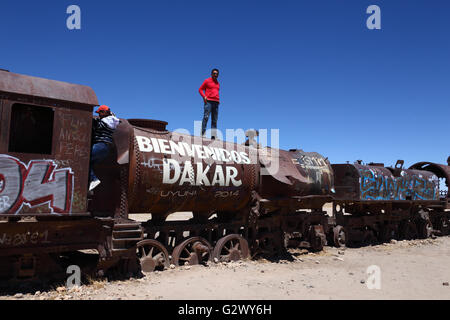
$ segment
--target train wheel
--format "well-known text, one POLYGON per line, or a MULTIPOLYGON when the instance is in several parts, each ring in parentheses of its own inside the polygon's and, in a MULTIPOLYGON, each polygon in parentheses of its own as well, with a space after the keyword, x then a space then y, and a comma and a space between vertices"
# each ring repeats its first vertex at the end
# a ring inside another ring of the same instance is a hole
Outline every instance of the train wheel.
POLYGON ((143 240, 137 244, 137 256, 140 262, 142 272, 152 272, 156 270, 161 270, 161 271, 170 266, 169 257, 168 251, 166 249, 161 243, 155 240, 143 240))
POLYGON ((437 228, 441 233, 441 235, 447 235, 449 231, 449 222, 448 220, 445 216, 440 218, 439 219, 436 226, 437 228))
POLYGON ((420 220, 417 224, 417 227, 419 235, 419 237, 425 239, 431 237, 433 232, 433 227, 431 221, 428 219, 424 220, 420 220))
POLYGON ((224 237, 219 240, 214 248, 213 257, 217 259, 221 262, 226 262, 233 261, 244 260, 249 258, 250 254, 248 243, 242 236, 236 234, 232 234, 224 237))
POLYGON ((323 248, 326 244, 326 237, 324 233, 323 228, 321 225, 313 225, 315 226, 311 226, 310 234, 310 238, 309 238, 311 250, 318 252, 319 251, 323 250, 323 248))
POLYGON ((339 226, 334 227, 333 230, 333 237, 334 245, 338 248, 347 246, 346 245, 346 234, 345 230, 343 226, 337 225, 339 226))
POLYGON ((210 244, 204 238, 198 237, 194 237, 186 240, 176 247, 175 248, 172 255, 173 259, 173 263, 178 266, 181 265, 191 265, 204 264, 210 260, 212 256, 212 248, 210 244))

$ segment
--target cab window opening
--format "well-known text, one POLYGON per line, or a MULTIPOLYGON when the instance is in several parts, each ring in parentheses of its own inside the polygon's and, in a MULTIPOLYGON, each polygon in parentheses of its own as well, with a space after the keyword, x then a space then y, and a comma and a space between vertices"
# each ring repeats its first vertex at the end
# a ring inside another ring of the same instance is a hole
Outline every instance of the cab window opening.
POLYGON ((54 109, 23 104, 14 104, 11 109, 11 124, 10 129, 9 152, 19 153, 40 154, 52 155, 53 126, 54 120, 54 109))

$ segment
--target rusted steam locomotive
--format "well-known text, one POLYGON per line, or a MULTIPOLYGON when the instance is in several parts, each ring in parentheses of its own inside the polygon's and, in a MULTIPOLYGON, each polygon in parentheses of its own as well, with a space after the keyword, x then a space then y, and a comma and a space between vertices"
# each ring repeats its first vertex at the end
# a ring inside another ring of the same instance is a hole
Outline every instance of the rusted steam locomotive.
POLYGON ((91 272, 103 273, 114 270, 123 273, 164 269, 170 265, 197 264, 212 260, 218 261, 244 259, 257 254, 278 254, 287 246, 298 246, 320 251, 324 245, 367 244, 397 238, 409 239, 449 233, 450 205, 448 192, 439 191, 439 179, 445 179, 447 188, 450 180, 450 164, 419 163, 405 170, 400 160, 394 169, 380 164, 332 164, 320 154, 294 150, 287 151, 206 139, 167 131, 165 122, 124 118, 114 134, 115 149, 111 157, 94 169, 102 184, 91 193, 87 193, 93 108, 98 105, 95 93, 87 87, 0 71, 0 278, 5 279, 25 279, 64 272, 68 264, 79 264, 91 272), (192 211, 192 219, 182 221, 170 219, 170 214, 181 211, 192 211), (130 219, 131 214, 152 214, 142 222, 130 219), (86 250, 94 250, 93 262, 79 257, 86 250), (328 203, 334 204, 331 215, 323 207, 328 203))

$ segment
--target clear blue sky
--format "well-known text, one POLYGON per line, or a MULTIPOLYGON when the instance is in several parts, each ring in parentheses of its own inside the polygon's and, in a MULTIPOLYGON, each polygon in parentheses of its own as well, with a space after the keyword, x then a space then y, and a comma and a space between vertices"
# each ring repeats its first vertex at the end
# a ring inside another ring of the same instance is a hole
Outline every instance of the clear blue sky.
POLYGON ((2 0, 0 6, 0 67, 14 72, 92 86, 101 104, 108 104, 118 116, 125 118, 148 118, 168 121, 170 130, 185 128, 193 132, 193 121, 202 119, 202 101, 197 89, 215 66, 221 70, 221 99, 218 129, 235 128, 255 128, 280 129, 280 147, 284 149, 297 148, 321 153, 335 163, 360 159, 394 165, 397 159, 404 159, 408 165, 425 160, 444 163, 450 154, 450 0, 398 1, 363 0, 255 1, 158 1, 42 0, 38 1, 2 0), (80 32, 66 29, 66 8, 72 4, 80 5, 82 16, 80 32), (381 7, 382 30, 368 30, 366 8, 373 3, 381 7))

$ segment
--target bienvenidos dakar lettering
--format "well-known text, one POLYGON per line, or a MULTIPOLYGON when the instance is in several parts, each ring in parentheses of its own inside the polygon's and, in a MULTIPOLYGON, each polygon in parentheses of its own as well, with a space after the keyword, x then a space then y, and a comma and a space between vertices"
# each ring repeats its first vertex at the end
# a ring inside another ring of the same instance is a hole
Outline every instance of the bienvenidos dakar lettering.
MULTIPOLYGON (((163 184, 178 184, 181 186, 185 184, 196 186, 228 186, 232 185, 238 187, 242 185, 242 181, 239 178, 239 173, 236 167, 228 165, 222 166, 216 163, 212 180, 208 179, 208 174, 213 165, 206 165, 201 161, 194 164, 189 161, 185 161, 183 165, 178 161, 174 159, 163 159, 163 184)), ((231 151, 221 148, 211 147, 183 142, 177 142, 169 140, 136 136, 140 152, 146 153, 154 153, 180 156, 201 159, 211 159, 217 162, 244 164, 250 164, 251 162, 247 153, 233 150, 231 151)))

